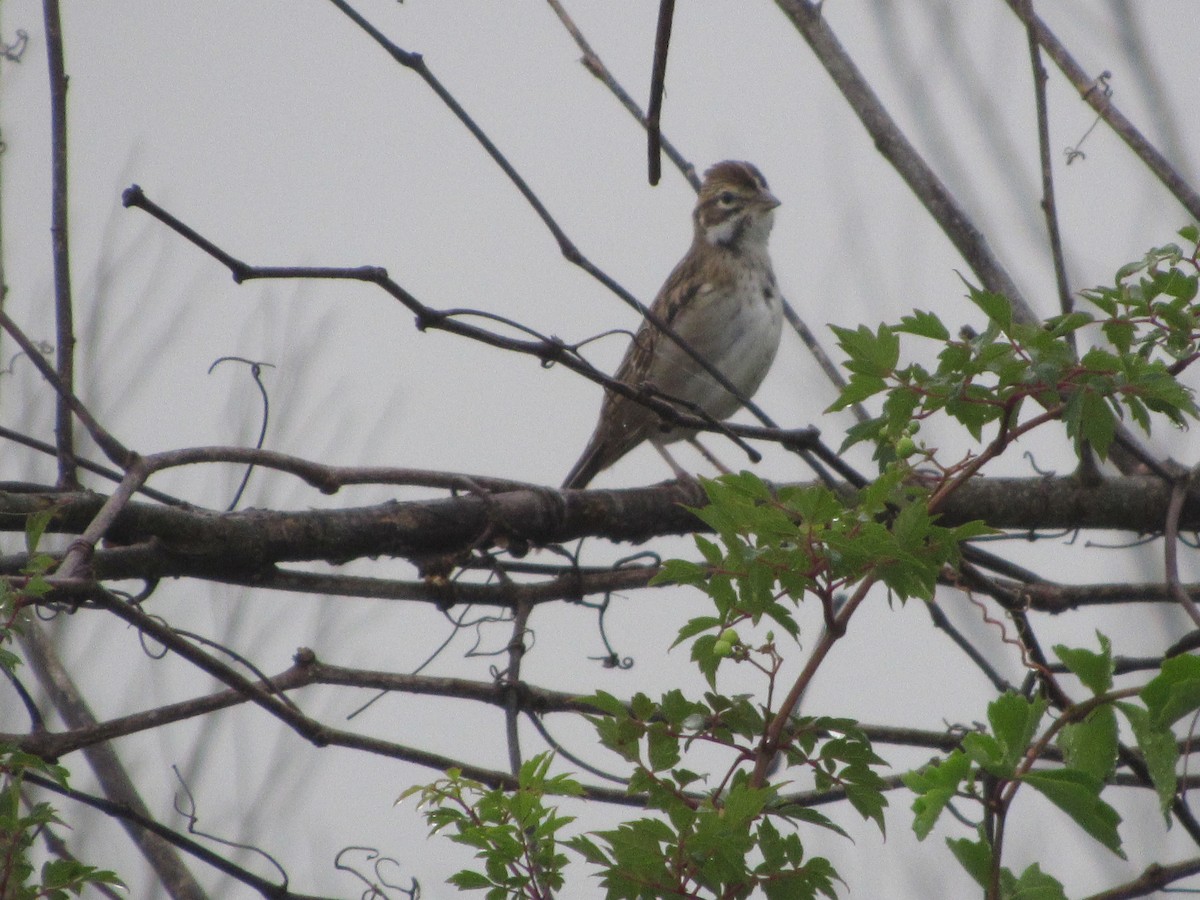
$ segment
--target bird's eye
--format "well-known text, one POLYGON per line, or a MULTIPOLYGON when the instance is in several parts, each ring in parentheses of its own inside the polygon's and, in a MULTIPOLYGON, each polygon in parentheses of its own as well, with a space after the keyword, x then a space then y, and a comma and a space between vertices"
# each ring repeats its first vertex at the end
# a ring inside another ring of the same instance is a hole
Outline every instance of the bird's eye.
POLYGON ((723 206, 727 207, 733 204, 735 200, 735 196, 733 192, 727 190, 722 192, 718 197, 718 202, 723 206))

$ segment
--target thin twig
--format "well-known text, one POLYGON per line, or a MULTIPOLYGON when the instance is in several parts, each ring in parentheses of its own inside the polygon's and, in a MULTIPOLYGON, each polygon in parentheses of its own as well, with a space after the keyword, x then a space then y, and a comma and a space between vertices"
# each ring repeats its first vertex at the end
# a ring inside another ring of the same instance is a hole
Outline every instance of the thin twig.
MULTIPOLYGON (((1046 90, 1047 73, 1042 63, 1036 33, 1031 25, 1026 28, 1033 76, 1043 196, 1041 205, 1044 213, 1055 274, 1061 312, 1065 315, 1070 313, 1074 306, 1067 279, 1056 206, 1051 155, 1046 90)), ((1067 337, 1073 351, 1078 352, 1075 331, 1070 331, 1067 337)), ((1033 19, 1033 0, 1023 0, 1028 18, 1033 19)))
POLYGON ((329 0, 333 4, 386 50, 397 63, 415 72, 434 92, 468 130, 519 191, 554 237, 564 258, 581 268, 634 309, 679 347, 722 387, 732 395, 753 415, 767 427, 778 427, 766 413, 741 391, 707 359, 688 344, 668 323, 642 303, 614 279, 586 258, 570 239, 545 206, 500 150, 433 73, 421 54, 404 50, 390 40, 344 0, 329 0))
MULTIPOLYGON (((50 456, 56 455, 56 449, 53 445, 5 427, 0 426, 0 439, 8 440, 50 456)), ((76 462, 79 467, 113 482, 119 482, 125 477, 124 473, 101 465, 81 457, 76 457, 76 462)), ((167 505, 176 506, 185 505, 185 501, 157 490, 144 486, 139 489, 140 493, 167 505)))
POLYGON ((527 650, 526 639, 529 628, 529 620, 533 607, 529 602, 519 602, 516 606, 516 612, 512 621, 512 634, 508 646, 509 664, 502 677, 503 686, 507 694, 505 709, 506 740, 509 756, 510 770, 514 777, 518 776, 522 763, 522 757, 520 745, 519 726, 521 710, 521 668, 523 659, 527 650))
POLYGON ((650 96, 647 112, 647 141, 649 182, 653 187, 658 184, 661 178, 661 153, 660 122, 663 96, 665 87, 665 78, 674 10, 674 0, 660 0, 657 24, 650 90, 650 96))
MULTIPOLYGON (((59 373, 37 352, 34 344, 4 311, 0 309, 0 327, 11 335, 28 355, 31 361, 43 376, 49 381, 67 410, 80 420, 106 456, 117 466, 127 469, 135 455, 100 425, 71 389, 69 383, 62 380, 59 373)), ((70 456, 72 484, 78 485, 74 480, 75 468, 75 459, 73 449, 70 456)), ((62 459, 62 443, 60 439, 57 443, 59 459, 62 459)), ((60 469, 60 483, 62 478, 60 469)))
POLYGON ((1172 595, 1195 624, 1200 628, 1200 608, 1180 582, 1178 563, 1179 521, 1194 475, 1198 470, 1194 469, 1191 473, 1176 480, 1173 486, 1164 526, 1164 564, 1166 580, 1172 595))
MULTIPOLYGON (((419 330, 438 329, 475 340, 494 347, 533 356, 545 363, 560 364, 616 393, 629 398, 652 410, 669 424, 695 430, 716 432, 731 437, 748 437, 771 440, 800 455, 810 452, 853 483, 860 485, 866 482, 831 449, 822 445, 817 429, 782 430, 763 414, 760 418, 771 424, 766 427, 742 426, 716 420, 709 416, 686 412, 687 405, 651 388, 628 385, 598 370, 579 354, 578 347, 568 345, 556 337, 540 335, 532 329, 510 322, 506 323, 525 333, 538 336, 533 340, 522 340, 466 323, 462 318, 479 313, 460 309, 442 310, 429 307, 389 277, 385 268, 373 266, 347 267, 283 267, 253 266, 231 255, 148 198, 139 186, 133 185, 123 193, 124 206, 142 209, 228 267, 237 283, 258 279, 330 279, 363 281, 380 287, 416 315, 416 326, 419 330)), ((746 444, 740 443, 754 459, 756 452, 746 444)), ((7 320, 0 311, 0 325, 7 320)), ((727 383, 723 376, 716 380, 727 383)))
POLYGON ((1164 888, 1174 881, 1200 873, 1200 857, 1166 865, 1154 864, 1146 868, 1138 878, 1119 886, 1089 896, 1084 900, 1132 900, 1139 897, 1146 897, 1165 892, 1164 888))
POLYGON ((50 89, 51 159, 51 236, 55 289, 56 343, 56 368, 58 379, 63 388, 56 401, 55 429, 60 488, 69 489, 77 487, 72 411, 68 398, 73 393, 75 340, 70 274, 68 220, 66 75, 58 0, 43 0, 43 7, 50 89))
MULTIPOLYGON (((153 839, 185 852, 256 891, 262 896, 271 900, 331 900, 327 897, 294 893, 235 864, 201 844, 164 826, 149 816, 148 812, 132 808, 128 805, 64 786, 49 778, 33 773, 25 773, 25 781, 95 809, 120 821, 128 832, 143 835, 143 839, 153 839)), ((172 891, 172 896, 186 896, 172 891)), ((165 885, 170 891, 171 885, 165 885)))
MULTIPOLYGON (((641 108, 615 78, 591 46, 559 0, 546 0, 582 52, 580 61, 585 68, 604 85, 643 128, 648 128, 647 117, 641 108)), ((701 180, 695 168, 660 131, 659 140, 661 148, 694 190, 698 192, 701 186, 701 180)))
POLYGON ((829 26, 818 4, 800 0, 775 0, 777 4, 811 48, 870 135, 876 147, 894 168, 942 229, 985 287, 1010 298, 1015 313, 1023 322, 1035 322, 1040 320, 1010 275, 991 251, 986 240, 957 201, 903 133, 829 26))

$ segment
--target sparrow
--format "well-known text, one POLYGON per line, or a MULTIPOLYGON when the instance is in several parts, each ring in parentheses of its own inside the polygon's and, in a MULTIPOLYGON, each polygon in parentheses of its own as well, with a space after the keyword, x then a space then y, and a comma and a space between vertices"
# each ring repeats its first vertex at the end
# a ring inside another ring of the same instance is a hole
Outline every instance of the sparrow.
MULTIPOLYGON (((694 235, 690 248, 666 280, 650 308, 692 348, 722 373, 745 398, 751 397, 763 381, 777 353, 782 327, 782 301, 768 252, 768 240, 779 201, 770 191, 761 172, 749 162, 723 161, 706 171, 693 214, 694 235)), ((730 417, 742 404, 647 318, 642 324, 614 376, 617 381, 677 403, 682 412, 694 414, 698 410, 718 421, 730 417)), ((610 390, 604 396, 597 426, 584 452, 563 482, 563 489, 579 489, 645 440, 649 440, 680 478, 690 477, 667 452, 666 445, 683 439, 690 442, 717 467, 728 472, 696 439, 695 430, 669 426, 652 409, 610 390)))

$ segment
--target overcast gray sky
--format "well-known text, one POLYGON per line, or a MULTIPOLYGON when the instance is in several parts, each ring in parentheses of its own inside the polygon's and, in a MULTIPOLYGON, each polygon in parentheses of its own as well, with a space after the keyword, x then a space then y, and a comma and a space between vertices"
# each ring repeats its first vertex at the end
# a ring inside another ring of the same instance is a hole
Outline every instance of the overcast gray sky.
MULTIPOLYGON (((343 282, 234 284, 224 269, 140 212, 121 209, 121 190, 132 183, 237 257, 256 264, 379 265, 428 305, 485 309, 571 341, 637 321, 619 300, 561 257, 551 236, 493 162, 417 76, 399 66, 326 0, 63 3, 70 96, 71 241, 80 343, 80 392, 116 435, 137 451, 253 441, 258 429, 257 393, 239 368, 206 369, 226 354, 271 362, 269 448, 331 463, 442 468, 557 485, 590 436, 601 391, 575 375, 441 333, 415 331, 411 315, 377 289, 343 282)), ((770 2, 696 0, 678 6, 668 69, 663 131, 699 169, 726 157, 753 160, 782 202, 771 246, 782 289, 833 352, 826 326, 893 321, 914 307, 935 310, 953 324, 979 321, 963 298, 966 266, 880 155, 798 35, 770 2)), ((646 184, 644 134, 578 61, 580 53, 545 3, 359 0, 357 8, 404 49, 418 52, 518 169, 583 253, 647 303, 690 241, 692 189, 669 164, 657 189, 646 184)), ((973 217, 1033 305, 1047 316, 1058 309, 1044 237, 1026 34, 1002 2, 827 0, 824 14, 893 115, 973 217)), ((211 732, 192 722, 120 743, 155 812, 171 823, 172 763, 188 768, 208 830, 265 847, 286 865, 296 890, 356 896, 355 884, 332 869, 332 856, 347 843, 376 846, 433 897, 450 896, 440 882, 465 857, 443 840, 428 842, 411 805, 391 808, 403 788, 435 773, 310 747, 249 708, 218 714, 211 732)), ((1038 3, 1037 7, 1089 72, 1110 71, 1117 104, 1194 184, 1200 177, 1197 18, 1188 1, 1038 3)), ((163 587, 154 603, 172 622, 252 650, 266 671, 282 670, 297 646, 312 646, 332 662, 409 671, 449 632, 440 615, 395 604, 216 591, 185 583, 163 587)), ((1171 239, 1187 216, 1103 125, 1087 136, 1084 159, 1065 167, 1063 149, 1084 137, 1095 117, 1053 68, 1048 86, 1058 197, 1072 288, 1109 281, 1118 266, 1171 239)), ((47 79, 39 2, 4 0, 0 34, 31 33, 23 62, 0 66, 0 170, 8 312, 35 338, 53 337, 49 243, 47 79)), ((987 684, 950 684, 920 608, 891 611, 881 602, 861 618, 806 700, 812 709, 889 723, 956 712, 965 723, 982 717, 987 684)), ((527 675, 533 683, 627 695, 663 678, 700 688, 682 653, 664 649, 696 600, 662 593, 617 601, 607 625, 620 653, 637 659, 632 672, 599 670, 594 618, 576 608, 539 611, 527 675)), ((886 849, 875 831, 839 813, 858 843, 813 835, 810 850, 831 855, 855 897, 927 898, 933 870, 946 897, 969 889, 937 835, 919 847, 911 837, 907 796, 894 794, 886 849)), ((141 655, 135 634, 82 613, 62 633, 67 660, 98 674, 86 693, 101 717, 195 695, 206 683, 141 655)), ((504 765, 500 716, 390 696, 359 721, 362 728, 489 765, 504 765)), ((620 0, 565 2, 599 55, 639 102, 646 103, 657 3, 620 0)), ((836 395, 795 335, 788 335, 757 401, 784 426, 819 425, 836 445, 849 417, 822 413, 836 395)), ((1122 866, 1050 816, 1058 860, 1087 859, 1053 870, 1078 895, 1185 852, 1153 822, 1125 832, 1132 862, 1122 866)), ((366 488, 325 498, 285 477, 256 473, 244 504, 279 508, 377 503, 396 492, 366 488)), ((1 382, 3 423, 49 437, 53 404, 29 366, 1 382)), ((1086 643, 1094 627, 1122 629, 1122 653, 1154 652, 1179 625, 1168 616, 1135 635, 1115 616, 1049 623, 1047 633, 1086 643)), ((226 503, 241 473, 215 468, 168 474, 160 485, 207 507, 226 503)), ((81 854, 118 865, 139 898, 150 895, 121 832, 90 819, 81 854)), ((646 446, 598 477, 597 486, 644 485, 671 474, 646 446)), ((1082 553, 1090 570, 1055 577, 1096 579, 1106 565, 1131 581, 1159 559, 1153 551, 1082 553)), ((4 449, 0 478, 53 481, 53 461, 4 449)), ((486 679, 490 659, 463 659, 474 635, 461 635, 433 670, 486 679)), ((360 698, 313 690, 307 708, 338 723, 360 698)), ((797 458, 765 447, 764 477, 808 478, 797 458)), ((1188 463, 1196 456, 1194 435, 1156 432, 1156 444, 1188 463)), ((1071 469, 1062 441, 1031 444, 1041 469, 1071 469)), ((620 335, 592 344, 592 360, 611 370, 626 346, 620 335)), ((1027 562, 1054 570, 1062 545, 1030 545, 1027 562)), ((1047 834, 1021 834, 1006 852, 1041 853, 1047 834)), ((92 784, 81 758, 66 759, 81 787, 92 784)), ((1014 453, 994 473, 1030 473, 1014 453)), ((483 629, 484 641, 502 647, 508 631, 483 629)), ((0 731, 23 726, 1 704, 0 731)), ((596 560, 628 551, 595 546, 596 560)), ((246 896, 225 884, 214 896, 246 896)), ((592 885, 568 896, 600 896, 592 885)))

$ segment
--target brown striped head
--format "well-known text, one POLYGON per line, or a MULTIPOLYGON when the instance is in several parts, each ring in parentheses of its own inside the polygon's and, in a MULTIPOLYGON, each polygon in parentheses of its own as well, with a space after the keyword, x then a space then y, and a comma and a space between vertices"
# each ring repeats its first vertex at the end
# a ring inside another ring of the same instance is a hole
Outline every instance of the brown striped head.
POLYGON ((712 166, 706 173, 700 190, 698 202, 693 215, 697 240, 736 250, 757 248, 764 249, 773 223, 773 211, 781 203, 770 191, 760 171, 751 163, 736 161, 724 161, 712 166))

